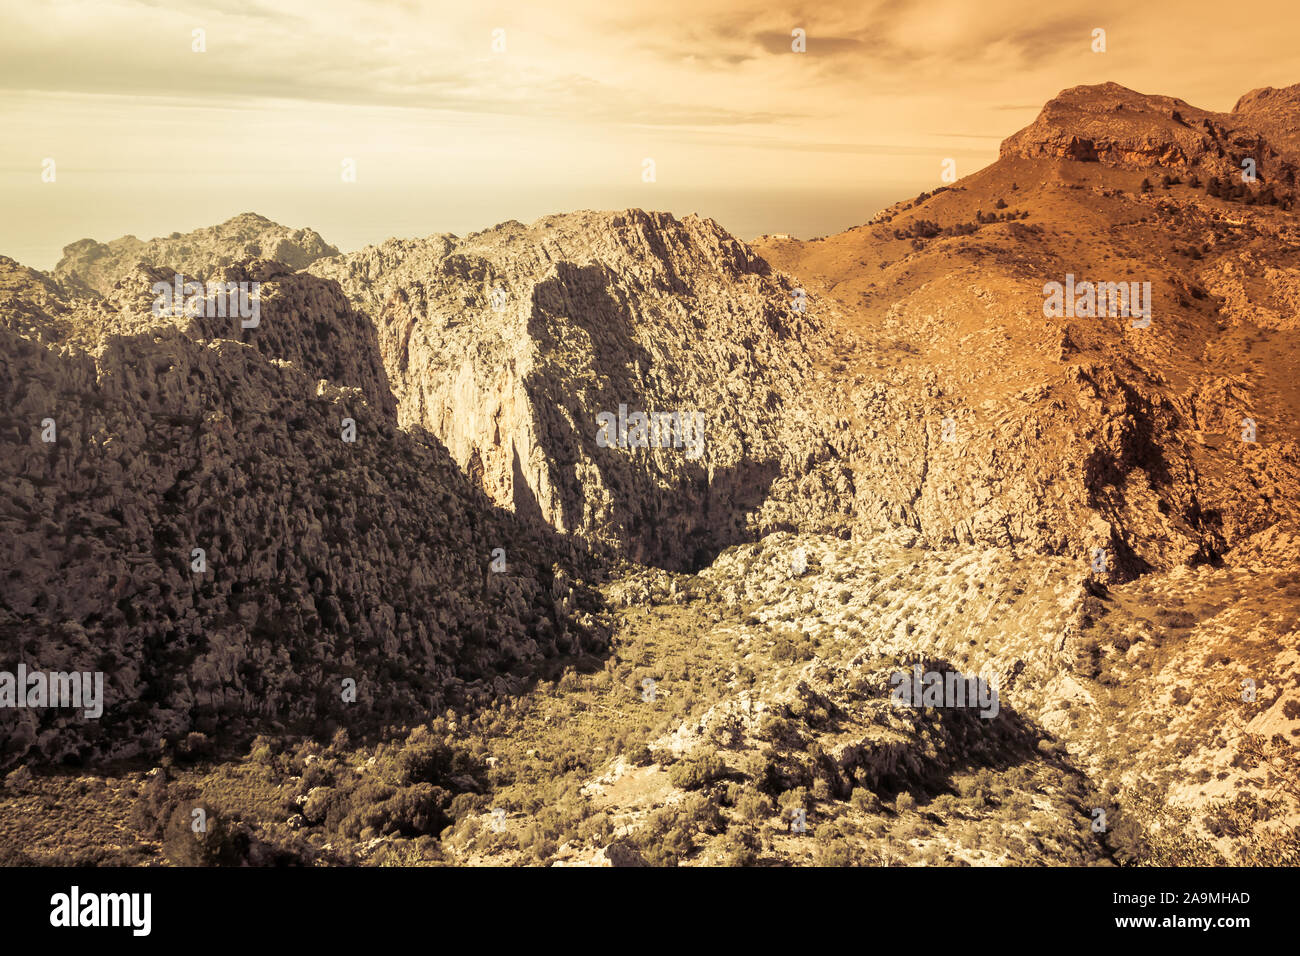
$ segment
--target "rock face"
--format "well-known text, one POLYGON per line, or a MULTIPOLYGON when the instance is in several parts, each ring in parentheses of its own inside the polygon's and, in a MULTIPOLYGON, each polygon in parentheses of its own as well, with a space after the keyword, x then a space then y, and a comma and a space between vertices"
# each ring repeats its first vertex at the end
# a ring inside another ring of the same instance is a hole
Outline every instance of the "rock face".
MULTIPOLYGON (((205 341, 224 339, 243 342, 271 359, 292 363, 303 372, 336 385, 360 388, 368 404, 386 418, 395 417, 395 402, 385 372, 373 323, 354 309, 335 283, 294 271, 279 261, 249 259, 208 273, 209 281, 245 287, 257 304, 244 309, 253 317, 243 318, 227 296, 208 296, 194 315, 178 307, 167 313, 165 297, 154 292, 155 282, 174 287, 176 271, 140 263, 115 278, 104 299, 111 308, 97 319, 96 333, 138 334, 162 327, 175 327, 194 340, 205 341)), ((178 306, 183 301, 172 293, 171 305, 178 306)))
POLYGON ((338 254, 338 250, 311 229, 289 229, 254 213, 243 213, 219 225, 146 241, 128 235, 105 244, 86 238, 67 246, 53 273, 55 278, 68 282, 74 287, 107 293, 116 279, 138 262, 182 272, 189 277, 207 279, 220 269, 249 258, 276 260, 297 271, 319 258, 338 254))
MULTIPOLYGON (((841 515, 855 532, 899 525, 917 530, 931 545, 978 544, 1071 555, 1083 563, 1098 547, 1106 552, 1106 575, 1128 576, 1205 561, 1231 560, 1232 549, 1272 526, 1297 520, 1300 459, 1293 325, 1297 267, 1295 214, 1265 194, 1287 169, 1282 151, 1256 148, 1265 182, 1211 193, 1198 177, 1230 172, 1232 142, 1247 148, 1246 120, 1194 110, 1178 100, 1139 95, 1110 84, 1061 93, 1031 126, 1006 140, 1000 161, 953 186, 899 205, 870 224, 812 244, 789 240, 758 243, 757 250, 816 290, 827 326, 849 338, 834 384, 814 397, 828 419, 847 422, 820 444, 809 434, 809 473, 790 472, 777 482, 763 515, 789 515, 789 525, 816 530, 811 512, 841 515), (1044 315, 1046 283, 1082 280, 1150 282, 1151 326, 1117 314, 1044 315)), ((1261 95, 1243 100, 1243 118, 1273 103, 1280 116, 1294 97, 1261 95)))
POLYGON ((680 568, 701 563, 723 546, 745 538, 747 520, 780 470, 787 430, 807 411, 802 395, 820 333, 788 279, 772 275, 766 263, 710 220, 635 211, 616 213, 579 213, 545 218, 528 227, 512 222, 463 239, 443 235, 417 242, 397 240, 311 265, 311 273, 337 280, 359 307, 374 319, 402 425, 424 427, 446 444, 455 459, 498 504, 636 560, 680 568), (684 417, 659 447, 602 447, 602 439, 618 440, 617 428, 602 436, 597 415, 619 415, 677 413, 684 417))
POLYGON ((1293 156, 1300 155, 1300 131, 1295 118, 1300 112, 1300 83, 1292 86, 1280 89, 1270 87, 1254 90, 1242 96, 1233 109, 1233 115, 1241 117, 1250 125, 1260 130, 1278 148, 1288 152, 1293 156))
POLYGON ((1104 163, 1164 171, 1197 169, 1208 175, 1240 177, 1245 157, 1254 159, 1259 178, 1293 191, 1300 162, 1294 123, 1297 95, 1294 88, 1285 91, 1259 90, 1244 96, 1230 114, 1206 112, 1173 97, 1140 94, 1114 83, 1070 88, 1048 102, 1035 122, 1002 143, 1001 155, 1028 158, 1052 158, 1104 163))
POLYGON ((247 341, 192 337, 200 331, 132 310, 132 297, 147 296, 149 274, 123 279, 115 300, 61 301, 52 283, 4 258, 0 262, 0 452, 5 462, 0 533, 0 670, 97 671, 105 673, 105 711, 99 720, 56 708, 0 710, 3 762, 122 756, 151 748, 159 738, 196 729, 234 734, 268 727, 418 719, 434 708, 502 692, 545 655, 600 645, 602 638, 572 587, 572 554, 490 504, 435 441, 420 442, 397 428, 378 373, 367 376, 363 342, 350 341, 354 315, 330 283, 255 261, 243 267, 268 281, 266 311, 247 341), (321 380, 327 357, 312 350, 330 339, 353 350, 340 385, 321 380), (497 547, 505 551, 505 572, 488 573, 489 555, 497 547), (344 418, 355 420, 356 442, 342 440, 344 418), (355 681, 355 704, 344 699, 348 679, 355 681))

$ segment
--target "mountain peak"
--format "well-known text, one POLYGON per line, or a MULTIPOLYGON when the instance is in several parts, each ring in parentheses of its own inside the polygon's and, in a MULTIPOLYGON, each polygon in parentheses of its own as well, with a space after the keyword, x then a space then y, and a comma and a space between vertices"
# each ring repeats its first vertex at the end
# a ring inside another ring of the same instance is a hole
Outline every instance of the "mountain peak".
POLYGON ((1233 113, 1252 112, 1260 108, 1268 109, 1281 107, 1291 110, 1300 109, 1300 84, 1295 84, 1284 88, 1264 87, 1249 91, 1240 98, 1233 108, 1233 113))
POLYGON ((1281 90, 1258 90, 1243 97, 1231 114, 1205 111, 1174 97, 1144 94, 1112 82, 1066 89, 1047 102, 1034 122, 1002 142, 1001 156, 1034 159, 1050 158, 1094 162, 1122 168, 1198 168, 1212 176, 1238 172, 1241 157, 1253 157, 1261 170, 1268 166, 1274 179, 1285 178, 1300 162, 1294 132, 1300 100, 1300 86, 1281 90))
POLYGON ((177 271, 201 280, 232 264, 252 258, 272 259, 298 270, 321 258, 338 254, 339 250, 310 228, 291 229, 254 212, 243 212, 217 225, 145 240, 129 235, 104 243, 88 238, 69 244, 52 274, 60 280, 82 283, 101 294, 108 294, 116 279, 140 262, 177 271))

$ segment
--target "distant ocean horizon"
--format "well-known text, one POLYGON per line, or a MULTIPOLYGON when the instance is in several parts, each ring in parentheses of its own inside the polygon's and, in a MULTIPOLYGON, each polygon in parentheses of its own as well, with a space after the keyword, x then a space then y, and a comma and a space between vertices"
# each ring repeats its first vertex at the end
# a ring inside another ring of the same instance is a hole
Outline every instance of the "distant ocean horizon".
POLYGON ((859 190, 673 190, 658 184, 582 189, 565 188, 458 189, 443 183, 424 190, 372 187, 302 190, 180 188, 160 194, 157 184, 105 191, 102 184, 59 183, 57 194, 12 190, 6 203, 16 213, 0 226, 0 253, 41 271, 52 270, 66 245, 88 237, 104 242, 129 234, 145 240, 219 224, 240 213, 255 212, 289 228, 310 228, 345 253, 392 238, 420 238, 442 232, 465 236, 513 219, 527 224, 544 216, 586 209, 607 210, 634 208, 669 212, 678 217, 695 213, 711 218, 745 242, 772 232, 805 240, 833 234, 867 222, 878 210, 936 187, 937 183, 865 187, 859 190))

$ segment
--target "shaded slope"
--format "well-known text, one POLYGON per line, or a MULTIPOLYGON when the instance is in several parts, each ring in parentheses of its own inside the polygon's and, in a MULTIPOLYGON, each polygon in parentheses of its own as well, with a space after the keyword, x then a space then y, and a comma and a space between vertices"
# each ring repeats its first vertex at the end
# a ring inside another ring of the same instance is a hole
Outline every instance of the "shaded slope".
POLYGON ((572 591, 572 558, 491 505, 464 478, 440 445, 415 442, 358 388, 337 387, 234 340, 197 341, 148 315, 116 316, 105 303, 62 304, 9 259, 0 262, 4 346, 0 351, 4 498, 0 592, 0 669, 104 671, 107 698, 102 719, 56 709, 3 709, 4 761, 70 759, 148 752, 160 737, 200 729, 230 737, 282 726, 377 728, 384 721, 411 721, 445 705, 487 698, 517 685, 544 656, 602 644, 594 618, 575 623, 584 599, 572 591), (487 574, 490 552, 506 548, 507 573, 487 574), (356 443, 340 438, 343 418, 356 421, 356 443), (56 422, 57 441, 42 442, 42 421, 56 422), (356 703, 344 702, 343 679, 356 680, 356 703), (205 549, 206 571, 193 571, 193 548, 205 549), (135 325, 136 332, 100 331, 101 326, 135 325))

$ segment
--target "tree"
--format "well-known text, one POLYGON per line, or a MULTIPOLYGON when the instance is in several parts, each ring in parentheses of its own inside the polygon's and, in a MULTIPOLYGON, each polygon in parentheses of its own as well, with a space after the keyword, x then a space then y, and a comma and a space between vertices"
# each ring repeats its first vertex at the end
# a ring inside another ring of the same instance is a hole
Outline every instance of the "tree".
POLYGON ((196 818, 194 810, 188 803, 183 802, 176 805, 166 825, 163 837, 163 851, 169 861, 177 866, 238 866, 247 862, 252 837, 246 826, 239 822, 227 823, 215 812, 209 812, 204 807, 204 817, 196 818), (203 828, 195 833, 195 822, 200 818, 203 822, 203 828))

